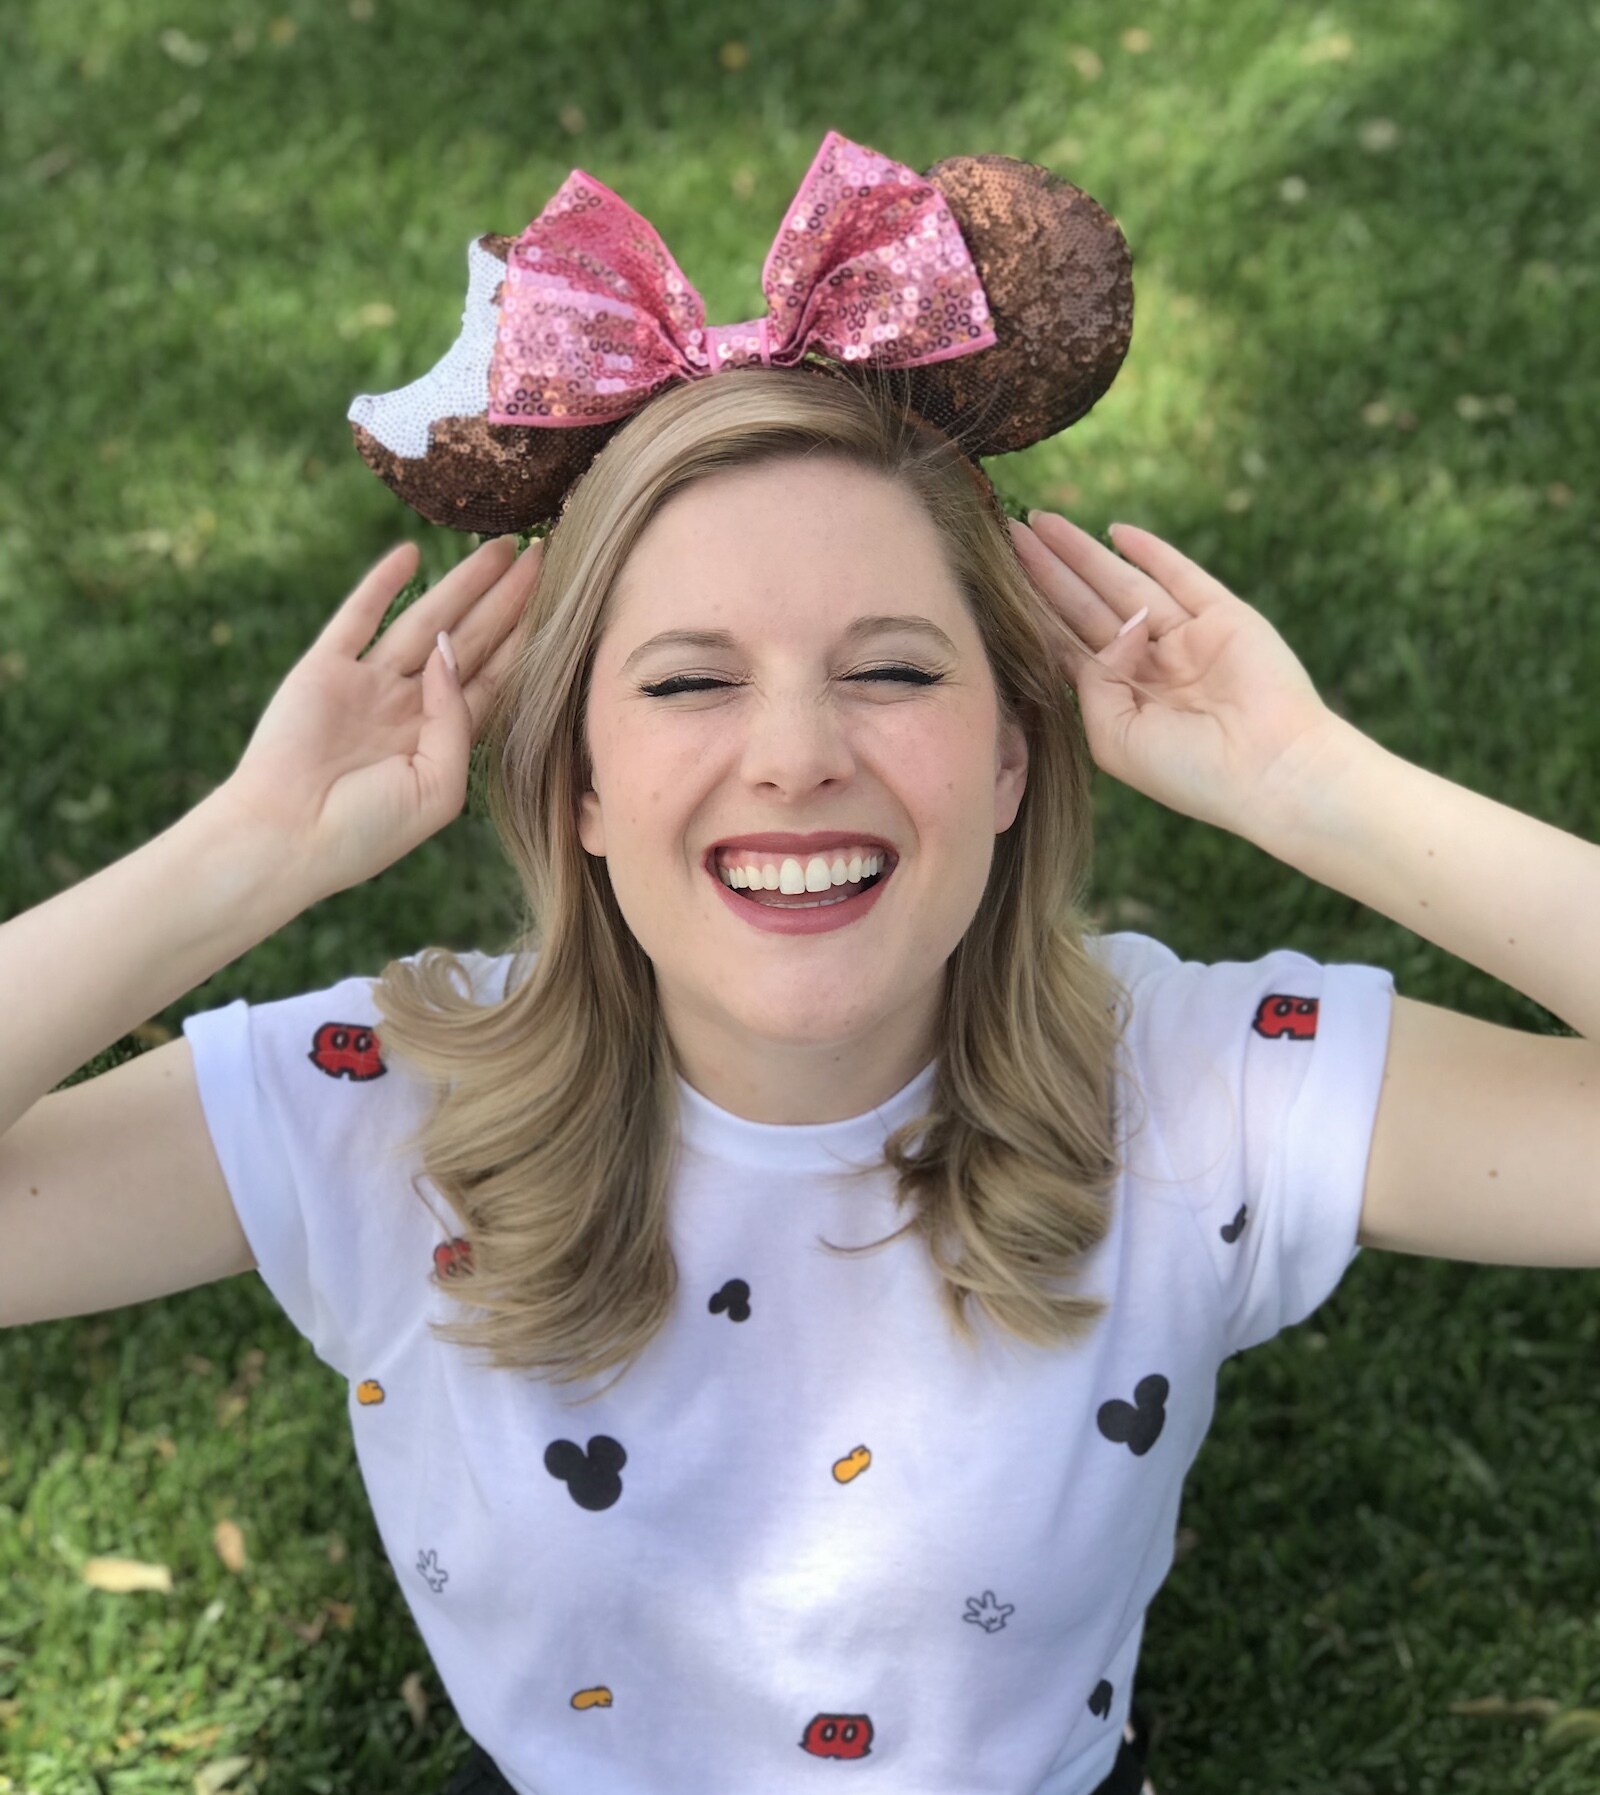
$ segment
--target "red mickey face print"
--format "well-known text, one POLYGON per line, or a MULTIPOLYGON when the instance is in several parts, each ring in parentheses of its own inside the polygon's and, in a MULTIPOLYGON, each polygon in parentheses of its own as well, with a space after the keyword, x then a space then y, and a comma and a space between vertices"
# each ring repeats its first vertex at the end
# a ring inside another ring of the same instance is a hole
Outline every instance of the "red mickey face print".
POLYGON ((806 1727, 801 1743, 802 1749, 819 1757, 842 1759, 858 1759, 870 1754, 873 1728, 870 1718, 864 1715, 818 1714, 806 1727))
POLYGON ((381 1048, 378 1035, 370 1026, 330 1020, 315 1031, 313 1048, 308 1055, 312 1063, 332 1078, 344 1076, 358 1082, 382 1076, 386 1070, 381 1058, 381 1048))
POLYGON ((445 1279, 472 1271, 472 1249, 470 1241, 462 1237, 454 1237, 449 1241, 441 1243, 434 1248, 433 1259, 437 1273, 445 1279))
POLYGON ((1267 1038, 1312 1039, 1316 1037, 1319 1000, 1284 994, 1270 994, 1261 1000, 1252 1024, 1257 1033, 1267 1038))

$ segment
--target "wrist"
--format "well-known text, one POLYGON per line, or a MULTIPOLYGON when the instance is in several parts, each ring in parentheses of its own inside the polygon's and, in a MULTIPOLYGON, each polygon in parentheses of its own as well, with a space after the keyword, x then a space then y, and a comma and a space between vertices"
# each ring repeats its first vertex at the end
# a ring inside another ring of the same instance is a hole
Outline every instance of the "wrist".
POLYGON ((171 827, 186 840, 203 881, 213 893, 261 926, 261 939, 292 920, 326 894, 313 888, 307 878, 307 857, 277 829, 255 815, 224 780, 171 827))
POLYGON ((1242 834, 1258 848, 1292 864, 1298 864, 1297 852, 1306 843, 1342 830, 1368 800, 1359 794, 1378 768, 1396 757, 1345 719, 1329 711, 1321 727, 1302 736, 1280 760, 1261 790, 1242 834))

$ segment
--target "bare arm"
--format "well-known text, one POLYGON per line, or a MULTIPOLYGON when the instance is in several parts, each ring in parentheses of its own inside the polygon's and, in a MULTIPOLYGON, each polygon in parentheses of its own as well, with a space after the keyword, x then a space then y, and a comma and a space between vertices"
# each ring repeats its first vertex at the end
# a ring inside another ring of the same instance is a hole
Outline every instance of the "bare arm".
POLYGON ((0 990, 5 992, 4 1022, 0 1029, 0 1135, 80 1066, 282 927, 315 900, 312 891, 297 891, 281 848, 230 807, 220 787, 185 816, 138 849, 46 902, 0 926, 0 990))
POLYGON ((1046 622, 1057 630, 1097 765, 1181 814, 1219 825, 1313 879, 1394 919, 1545 1007, 1591 1043, 1600 1043, 1600 847, 1406 762, 1330 711, 1272 624, 1178 550, 1146 530, 1113 524, 1119 555, 1061 517, 1038 512, 1035 528, 1012 524, 1013 540, 1032 580, 1052 607, 1046 622))
POLYGON ((1600 847, 1406 761, 1339 720, 1300 759, 1286 758, 1274 796, 1238 832, 1293 868, 1398 922, 1535 1001, 1567 1023, 1600 1054, 1600 847))
POLYGON ((0 1272, 0 1327, 106 1310, 241 1273, 255 1262, 212 1141, 186 1036, 61 1091, 55 1087, 86 1061, 323 898, 375 876, 458 815, 466 796, 468 757, 515 644, 510 632, 528 597, 539 556, 513 559, 514 541, 502 540, 469 556, 361 653, 414 564, 414 548, 405 544, 372 567, 277 691, 231 778, 155 839, 63 894, 0 927, 0 1272), (444 653, 444 631, 452 631, 459 678, 444 653))
POLYGON ((1304 669, 1267 620, 1176 549, 1148 531, 1113 525, 1121 558, 1062 518, 1036 512, 1036 528, 1012 525, 1018 552, 1062 632, 1096 764, 1179 812, 1225 827, 1309 877, 1385 914, 1539 1003, 1578 1031, 1574 1038, 1504 1028, 1397 997, 1363 1197, 1360 1240, 1391 1250, 1514 1264, 1600 1266, 1600 846, 1468 790, 1391 754, 1324 706, 1304 669))
POLYGON ((1398 997, 1368 1169, 1359 1236, 1363 1245, 1495 1264, 1600 1266, 1600 847, 1416 767, 1341 722, 1306 765, 1285 765, 1282 806, 1263 805, 1251 839, 1288 865, 1392 918, 1531 998, 1578 1030, 1575 1037, 1521 1032, 1398 997))
POLYGON ((278 689, 234 774, 184 817, 125 858, 0 928, 0 1137, 76 1068, 325 897, 373 877, 454 819, 465 803, 469 753, 515 644, 512 634, 542 561, 537 547, 518 558, 510 537, 483 545, 413 604, 367 649, 385 612, 415 567, 415 546, 404 543, 372 566, 278 689), (442 631, 453 631, 460 678, 449 675, 436 644, 442 631))

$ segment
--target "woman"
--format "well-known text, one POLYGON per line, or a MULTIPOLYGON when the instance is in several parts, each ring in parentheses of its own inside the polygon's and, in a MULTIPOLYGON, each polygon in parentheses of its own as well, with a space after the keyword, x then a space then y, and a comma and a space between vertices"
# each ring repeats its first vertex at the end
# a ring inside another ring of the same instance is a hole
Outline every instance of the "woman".
POLYGON ((415 563, 405 548, 379 562, 282 685, 233 777, 154 843, 0 929, 0 975, 14 999, 0 1086, 0 1188, 10 1219, 0 1309, 8 1323, 111 1307, 255 1267, 319 1354, 349 1379, 355 1441, 381 1534, 474 1750, 458 1787, 796 1788, 865 1760, 891 1788, 1087 1791, 1138 1786, 1139 1753, 1120 1749, 1146 1608, 1170 1564, 1180 1484, 1206 1430, 1219 1361, 1304 1317, 1334 1286, 1358 1245, 1521 1264, 1600 1262, 1593 1180, 1600 959, 1586 939, 1600 850, 1404 764, 1331 715, 1272 626, 1165 543, 1127 531, 1122 560, 1056 518, 1006 529, 950 445, 857 386, 823 375, 751 371, 663 395, 617 433, 542 546, 484 545, 362 652, 415 563), (1276 951, 1251 964, 1187 965, 1148 937, 1089 935, 1075 904, 1088 870, 1090 758, 1156 800, 1235 832, 1517 986, 1589 1038, 1524 1036, 1394 996, 1387 973, 1276 951), (460 812, 480 736, 491 808, 530 902, 518 953, 420 957, 322 992, 191 1015, 182 1040, 48 1097, 69 1070, 317 900, 375 875, 460 812), (767 834, 827 837, 796 889, 767 834))

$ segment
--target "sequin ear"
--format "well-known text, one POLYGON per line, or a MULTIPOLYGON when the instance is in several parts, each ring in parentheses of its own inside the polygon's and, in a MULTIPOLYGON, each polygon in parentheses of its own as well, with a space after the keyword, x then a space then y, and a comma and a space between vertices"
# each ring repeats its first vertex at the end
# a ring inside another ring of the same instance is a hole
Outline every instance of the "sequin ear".
POLYGON ((525 530, 556 516, 567 492, 619 426, 617 422, 553 432, 488 423, 488 372, 496 338, 510 236, 487 234, 468 244, 469 285, 458 338, 437 364, 416 382, 387 394, 357 396, 347 414, 358 450, 366 464, 412 509, 440 526, 487 535, 525 530))
POLYGON ((1085 415, 1111 385, 1131 343, 1133 312, 1132 253, 1114 218, 1090 196, 1049 169, 1001 154, 942 159, 925 174, 944 194, 978 270, 994 321, 997 343, 979 353, 907 371, 910 404, 946 432, 973 458, 1015 452, 1061 431, 1085 415))

